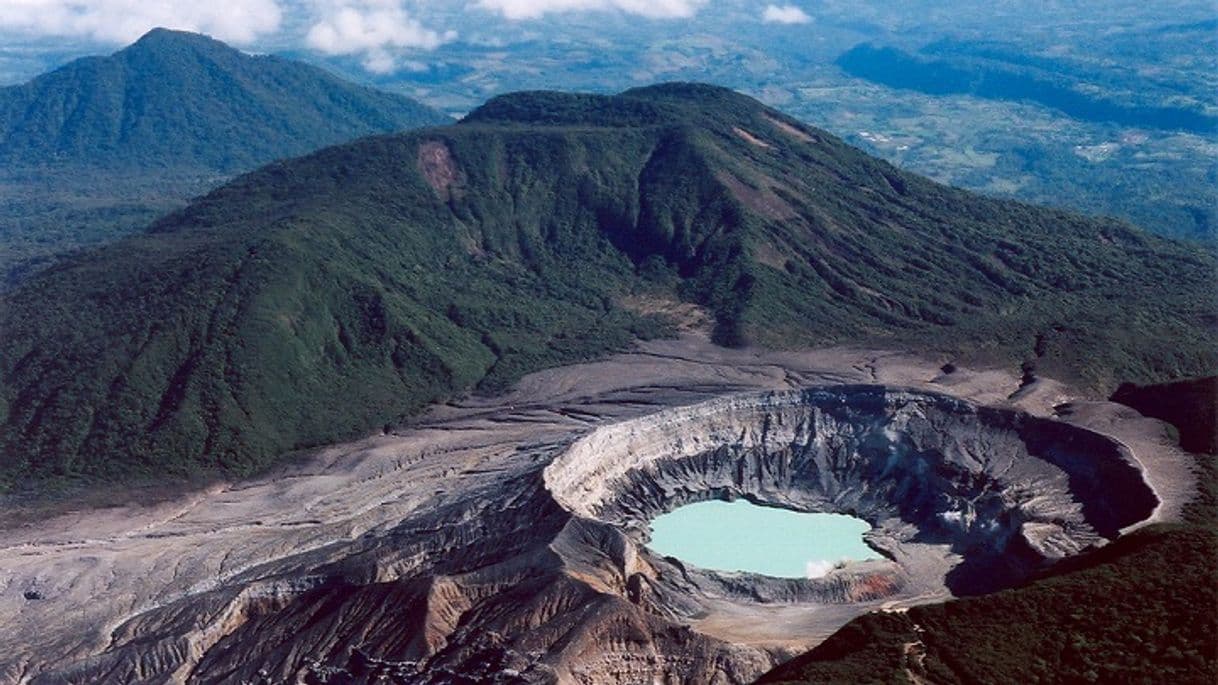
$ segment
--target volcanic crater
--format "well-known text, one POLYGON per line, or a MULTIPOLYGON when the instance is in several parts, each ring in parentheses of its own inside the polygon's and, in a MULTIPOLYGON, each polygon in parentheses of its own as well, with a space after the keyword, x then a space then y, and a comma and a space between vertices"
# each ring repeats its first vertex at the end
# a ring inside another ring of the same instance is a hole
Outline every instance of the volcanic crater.
POLYGON ((1053 561, 1116 537, 1120 530, 1150 517, 1159 502, 1126 448, 1114 440, 1082 428, 1005 409, 985 408, 945 395, 875 386, 847 385, 729 396, 599 428, 571 445, 543 470, 546 487, 559 504, 576 516, 622 530, 640 561, 631 583, 637 595, 645 589, 658 598, 657 609, 687 619, 706 614, 703 600, 836 603, 989 592, 1020 582, 1053 561), (852 562, 820 578, 782 579, 747 573, 726 573, 697 569, 672 558, 660 557, 646 547, 649 520, 693 501, 738 499, 799 511, 841 513, 863 518, 874 527, 865 538, 886 560, 852 562))
POLYGON ((40 598, 6 597, 5 634, 12 636, 0 680, 22 682, 22 672, 42 671, 29 682, 90 682, 111 679, 157 682, 466 682, 597 683, 612 682, 745 683, 828 636, 856 615, 1005 588, 1146 520, 1169 520, 1191 490, 1184 459, 1160 439, 1160 424, 1108 403, 1075 402, 1071 413, 1054 414, 1061 390, 1049 381, 1022 390, 1018 379, 998 372, 953 371, 900 355, 829 351, 797 355, 725 351, 691 340, 650 344, 635 354, 535 374, 506 396, 438 407, 420 424, 360 442, 328 448, 293 470, 259 481, 208 491, 189 502, 85 516, 57 537, 40 527, 10 532, 2 547, 13 573, 8 584, 40 598), (687 503, 739 499, 788 510, 850 514, 872 525, 864 540, 883 558, 846 563, 817 578, 785 578, 703 569, 648 549, 650 521, 687 503), (18 639, 36 629, 51 649, 18 639))

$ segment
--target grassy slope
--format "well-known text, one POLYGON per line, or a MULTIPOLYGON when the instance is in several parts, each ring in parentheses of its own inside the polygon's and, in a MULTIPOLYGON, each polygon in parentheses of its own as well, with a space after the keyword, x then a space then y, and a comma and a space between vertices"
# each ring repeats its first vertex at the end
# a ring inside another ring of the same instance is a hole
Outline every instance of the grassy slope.
POLYGON ((152 232, 73 259, 0 299, 0 418, 1 472, 8 483, 194 473, 219 468, 238 476, 261 468, 286 451, 361 433, 469 387, 497 387, 531 370, 601 354, 665 327, 619 307, 622 296, 640 292, 698 302, 715 312, 719 341, 783 346, 839 342, 876 342, 1050 368, 1101 387, 1120 379, 1152 380, 1201 373, 1215 365, 1215 352, 1206 332, 1214 258, 1121 225, 977 197, 908 175, 728 90, 669 84, 612 98, 533 93, 496 99, 458 126, 362 140, 252 172, 157 224, 152 232), (453 186, 436 192, 419 172, 419 145, 442 142, 456 164, 453 186))

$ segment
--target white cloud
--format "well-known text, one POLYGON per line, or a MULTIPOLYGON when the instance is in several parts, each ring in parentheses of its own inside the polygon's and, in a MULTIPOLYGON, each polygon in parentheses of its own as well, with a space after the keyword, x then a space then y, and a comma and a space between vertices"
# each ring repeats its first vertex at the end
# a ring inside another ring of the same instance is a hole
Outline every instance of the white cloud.
POLYGON ((86 0, 0 0, 0 30, 18 31, 41 36, 56 36, 84 38, 113 43, 129 43, 156 26, 205 33, 222 40, 240 44, 253 42, 258 36, 277 31, 283 18, 278 0, 86 0))
POLYGON ((805 577, 809 579, 814 579, 822 577, 826 575, 836 567, 835 563, 828 561, 811 560, 806 562, 805 573, 805 577))
POLYGON ((805 11, 794 5, 781 5, 766 5, 762 17, 763 21, 767 23, 794 24, 804 24, 809 23, 813 20, 805 11))
POLYGON ((405 8, 400 0, 340 0, 336 2, 315 2, 317 17, 307 33, 306 42, 310 47, 331 55, 363 55, 365 68, 376 73, 388 73, 398 68, 398 53, 407 50, 431 50, 457 38, 454 31, 442 32, 425 27, 405 8))
POLYGON ((578 11, 597 11, 614 10, 650 18, 684 18, 693 16, 700 8, 706 4, 707 0, 478 0, 476 5, 500 13, 509 19, 517 20, 537 18, 547 14, 578 11))

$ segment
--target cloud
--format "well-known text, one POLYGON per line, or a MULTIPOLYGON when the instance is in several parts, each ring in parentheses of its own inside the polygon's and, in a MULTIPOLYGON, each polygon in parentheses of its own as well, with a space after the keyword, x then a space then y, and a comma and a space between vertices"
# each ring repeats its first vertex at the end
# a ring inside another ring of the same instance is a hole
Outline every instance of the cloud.
POLYGON ((805 577, 809 579, 816 579, 824 576, 834 569, 836 565, 835 562, 814 560, 806 561, 805 573, 805 577))
POLYGON ((398 68, 398 53, 407 50, 431 50, 457 38, 454 31, 442 32, 425 27, 397 0, 341 0, 337 2, 315 3, 317 16, 306 36, 307 45, 326 54, 335 55, 363 55, 364 68, 377 73, 390 73, 398 68))
POLYGON ((477 5, 486 9, 498 12, 509 19, 516 20, 538 18, 546 14, 581 11, 600 11, 613 10, 649 18, 664 19, 692 17, 708 0, 478 0, 477 5))
POLYGON ((794 5, 767 5, 762 16, 763 21, 767 23, 794 24, 804 24, 809 23, 813 20, 805 11, 794 5))
POLYGON ((161 0, 154 2, 147 0, 0 0, 0 30, 17 31, 34 35, 85 38, 111 43, 130 43, 154 27, 162 27, 207 33, 219 39, 239 44, 250 43, 260 36, 277 31, 283 17, 278 0, 161 0))

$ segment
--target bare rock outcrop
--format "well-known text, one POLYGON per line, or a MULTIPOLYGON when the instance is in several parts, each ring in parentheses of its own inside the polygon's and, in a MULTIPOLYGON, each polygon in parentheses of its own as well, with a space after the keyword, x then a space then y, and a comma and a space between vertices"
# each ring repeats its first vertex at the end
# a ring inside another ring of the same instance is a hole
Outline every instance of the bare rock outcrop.
MULTIPOLYGON (((645 541, 648 522, 658 514, 697 500, 741 498, 796 510, 837 512, 862 517, 874 526, 868 541, 893 559, 903 556, 907 545, 945 545, 962 559, 942 581, 955 594, 989 591, 1020 580, 1039 567, 1116 536, 1120 529, 1149 517, 1158 503, 1128 451, 1115 441, 1089 431, 1005 409, 982 408, 948 396, 871 386, 845 386, 725 397, 603 428, 580 440, 553 461, 544 472, 548 488, 563 506, 582 516, 612 523, 645 541)), ((748 593, 774 600, 857 601, 858 593, 832 588, 833 574, 815 591, 816 581, 788 583, 786 589, 771 580, 748 583, 748 593)), ((893 570, 883 584, 866 574, 859 580, 896 589, 904 585, 902 574, 893 570)), ((726 593, 739 584, 720 582, 726 593)))
POLYGON ((1189 490, 1171 454, 1146 441, 1162 432, 1137 417, 1082 403, 1065 419, 1025 414, 1004 401, 1020 384, 994 374, 954 372, 871 353, 831 352, 805 358, 659 346, 654 351, 531 377, 509 396, 438 408, 423 425, 324 451, 284 478, 234 485, 159 508, 81 514, 78 525, 7 531, 0 571, 3 633, 0 682, 293 683, 744 683, 815 644, 856 615, 1006 586, 1060 557, 1097 545, 1144 520, 1168 520, 1189 490), (741 498, 794 510, 850 513, 872 523, 866 539, 884 558, 846 564, 819 578, 773 578, 744 573, 716 573, 650 551, 647 522, 664 511, 708 498, 741 498))

